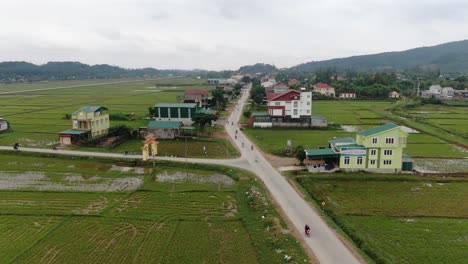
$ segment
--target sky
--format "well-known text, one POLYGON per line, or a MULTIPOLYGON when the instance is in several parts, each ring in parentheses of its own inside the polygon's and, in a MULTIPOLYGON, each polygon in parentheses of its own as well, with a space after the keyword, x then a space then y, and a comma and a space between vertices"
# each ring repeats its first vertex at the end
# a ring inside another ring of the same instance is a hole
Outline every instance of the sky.
POLYGON ((130 68, 187 69, 234 70, 242 66, 260 62, 273 64, 280 68, 293 66, 305 62, 391 51, 399 51, 424 46, 431 46, 447 42, 468 39, 468 1, 463 0, 243 0, 17 0, 0 0, 0 61, 24 61, 41 64, 51 61, 77 61, 88 64, 107 64, 130 68))

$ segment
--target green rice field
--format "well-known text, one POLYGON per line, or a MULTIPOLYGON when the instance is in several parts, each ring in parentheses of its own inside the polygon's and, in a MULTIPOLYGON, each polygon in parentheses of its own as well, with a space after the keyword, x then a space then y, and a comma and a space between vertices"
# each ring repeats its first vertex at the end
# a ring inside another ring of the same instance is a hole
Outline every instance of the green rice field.
POLYGON ((283 263, 284 254, 292 256, 295 263, 309 263, 308 258, 295 238, 288 232, 282 232, 287 228, 263 189, 251 174, 237 169, 204 165, 192 165, 188 170, 176 163, 157 162, 155 171, 150 169, 151 163, 135 165, 131 163, 106 159, 67 157, 52 157, 36 154, 14 153, 0 151, 0 233, 0 260, 8 263, 195 263, 283 263))
POLYGON ((425 177, 393 175, 351 174, 317 175, 299 175, 293 177, 301 187, 317 204, 326 201, 325 214, 366 254, 376 263, 465 263, 468 258, 468 241, 466 235, 468 231, 468 178, 454 178, 437 176, 425 177))

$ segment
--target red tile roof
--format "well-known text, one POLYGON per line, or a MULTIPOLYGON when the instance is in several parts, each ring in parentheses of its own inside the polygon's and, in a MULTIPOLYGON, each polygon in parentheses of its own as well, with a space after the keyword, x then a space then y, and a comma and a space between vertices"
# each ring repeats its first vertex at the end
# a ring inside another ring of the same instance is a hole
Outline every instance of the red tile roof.
POLYGON ((269 101, 279 95, 285 93, 283 92, 279 93, 268 93, 266 94, 267 98, 268 101, 269 99, 269 101))
POLYGON ((300 84, 300 81, 296 79, 290 79, 288 82, 288 84, 289 86, 296 85, 300 84))
POLYGON ((289 90, 284 92, 276 94, 277 95, 272 98, 268 100, 271 101, 291 101, 295 98, 293 97, 299 97, 300 99, 300 92, 299 92, 295 90, 289 90), (289 94, 293 93, 292 94, 294 95, 287 95, 289 94))
POLYGON ((328 85, 329 84, 322 83, 318 83, 316 84, 312 87, 318 88, 322 88, 329 89, 334 88, 328 85))
POLYGON ((192 90, 185 90, 185 95, 207 95, 208 93, 208 91, 207 90, 199 89, 196 89, 192 90))

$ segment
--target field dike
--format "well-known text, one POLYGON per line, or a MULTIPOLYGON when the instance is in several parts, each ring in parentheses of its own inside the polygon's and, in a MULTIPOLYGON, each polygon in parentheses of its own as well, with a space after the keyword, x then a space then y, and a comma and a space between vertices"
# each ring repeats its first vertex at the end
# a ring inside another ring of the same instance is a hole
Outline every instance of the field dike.
POLYGON ((143 183, 143 177, 133 177, 111 178, 109 179, 96 176, 85 178, 79 174, 74 174, 66 173, 61 175, 61 179, 58 181, 53 181, 43 172, 0 172, 0 190, 30 189, 44 191, 90 191, 111 192, 137 190, 143 183))
POLYGON ((189 173, 179 172, 175 172, 170 174, 166 171, 165 171, 155 176, 155 181, 162 182, 190 182, 204 184, 208 183, 224 185, 225 186, 231 186, 235 184, 235 181, 227 175, 219 174, 213 174, 208 176, 189 173))

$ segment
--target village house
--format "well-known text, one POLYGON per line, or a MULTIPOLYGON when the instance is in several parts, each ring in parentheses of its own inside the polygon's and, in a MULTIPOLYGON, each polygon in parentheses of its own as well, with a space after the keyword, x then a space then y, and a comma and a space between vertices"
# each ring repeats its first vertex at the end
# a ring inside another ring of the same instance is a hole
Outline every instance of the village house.
POLYGON ((208 84, 215 84, 215 85, 224 83, 225 81, 225 79, 219 78, 210 78, 207 80, 208 84))
POLYGON ((313 86, 314 92, 320 93, 321 94, 333 97, 335 97, 335 91, 334 87, 327 85, 329 84, 322 83, 318 83, 314 85, 313 86))
POLYGON ((388 95, 389 98, 396 99, 400 97, 400 94, 399 93, 395 91, 391 91, 388 95))
POLYGON ((89 140, 107 135, 109 128, 110 124, 109 119, 109 114, 105 111, 109 110, 105 107, 101 106, 85 106, 74 112, 71 116, 72 122, 72 129, 70 129, 60 132, 59 135, 60 144, 65 145, 69 145, 87 141, 89 140))
POLYGON ((305 163, 309 171, 314 172, 331 170, 352 171, 364 171, 386 173, 398 173, 402 171, 412 171, 413 161, 409 156, 403 154, 403 149, 406 147, 408 134, 398 125, 392 123, 388 123, 383 125, 362 131, 357 133, 356 138, 338 138, 330 140, 328 148, 312 149, 305 150, 307 159, 306 157, 305 163))
POLYGON ((339 95, 338 98, 341 99, 356 99, 356 94, 355 92, 343 91, 344 92, 339 92, 338 95, 339 95))
POLYGON ((250 127, 300 127, 323 126, 329 125, 323 117, 312 117, 312 92, 302 92, 294 90, 289 90, 281 93, 267 93, 267 112, 258 112, 253 114, 249 120, 250 127))
POLYGON ((0 117, 0 132, 7 131, 9 129, 9 125, 8 121, 0 117))
POLYGON ((291 86, 300 85, 301 83, 299 80, 295 79, 292 79, 288 80, 288 86, 291 86))
POLYGON ((289 88, 286 84, 280 83, 276 84, 272 85, 274 86, 266 87, 266 93, 280 93, 285 92, 289 90, 289 88))
POLYGON ((198 113, 203 113, 216 115, 216 111, 199 107, 196 103, 159 103, 154 106, 154 111, 155 115, 154 117, 156 121, 180 121, 185 125, 189 125, 193 124, 192 118, 198 113))
POLYGON ((208 94, 208 90, 202 89, 193 89, 191 90, 186 90, 185 89, 184 94, 180 95, 176 98, 179 103, 195 103, 199 105, 197 106, 204 107, 208 106, 209 97, 208 94))
POLYGON ((431 85, 428 90, 422 90, 420 95, 422 98, 426 98, 447 99, 453 99, 454 96, 456 91, 451 87, 442 87, 439 85, 431 85))
POLYGON ((140 128, 140 137, 144 137, 148 135, 149 134, 153 134, 159 139, 173 139, 178 137, 181 135, 180 130, 182 126, 183 128, 183 123, 180 121, 150 121, 147 126, 146 128, 140 128))

